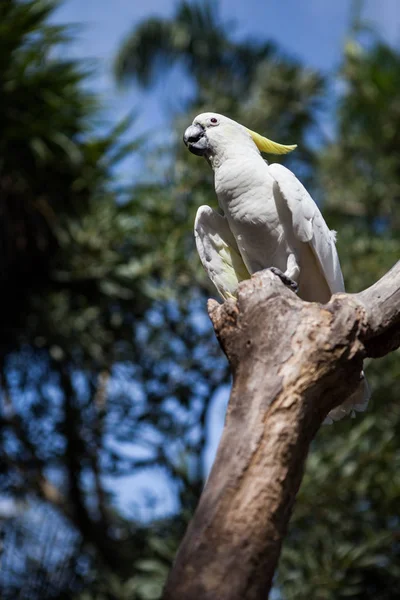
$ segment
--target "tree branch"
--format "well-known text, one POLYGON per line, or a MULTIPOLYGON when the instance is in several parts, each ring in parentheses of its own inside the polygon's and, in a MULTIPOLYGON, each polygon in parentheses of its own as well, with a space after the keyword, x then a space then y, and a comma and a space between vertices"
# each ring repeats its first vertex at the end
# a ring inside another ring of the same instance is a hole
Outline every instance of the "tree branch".
POLYGON ((343 402, 357 387, 363 359, 367 356, 381 356, 400 346, 400 262, 372 288, 356 295, 336 294, 327 305, 303 302, 268 271, 259 272, 239 286, 238 301, 227 301, 221 305, 209 300, 209 312, 218 339, 230 362, 233 373, 233 383, 224 430, 213 468, 192 521, 182 542, 165 588, 164 599, 239 600, 265 599, 270 589, 311 441, 328 412, 343 402))
POLYGON ((394 267, 383 277, 375 284, 361 293, 354 295, 355 299, 364 306, 367 314, 367 329, 362 340, 366 349, 367 356, 376 358, 387 354, 400 346, 400 261, 398 261, 394 267))

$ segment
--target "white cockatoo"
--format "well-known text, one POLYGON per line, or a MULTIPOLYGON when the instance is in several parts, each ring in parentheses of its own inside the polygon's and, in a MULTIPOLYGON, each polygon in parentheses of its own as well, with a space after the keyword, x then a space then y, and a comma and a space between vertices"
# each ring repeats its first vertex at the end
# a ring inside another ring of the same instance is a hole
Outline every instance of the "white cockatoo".
MULTIPOLYGON (((221 214, 206 206, 198 208, 195 223, 195 236, 197 249, 203 266, 223 299, 235 296, 238 283, 257 271, 268 268, 272 270, 304 300, 324 303, 328 302, 332 294, 345 291, 342 273, 335 243, 336 234, 329 229, 318 207, 301 183, 290 170, 279 164, 268 164, 260 153, 285 154, 295 149, 295 145, 287 146, 276 143, 217 113, 204 113, 197 116, 185 132, 183 139, 189 150, 196 155, 204 156, 214 171, 215 187, 221 214)), ((360 386, 348 400, 329 414, 328 421, 336 420, 351 412, 365 410, 370 396, 369 387, 362 372, 360 386)))

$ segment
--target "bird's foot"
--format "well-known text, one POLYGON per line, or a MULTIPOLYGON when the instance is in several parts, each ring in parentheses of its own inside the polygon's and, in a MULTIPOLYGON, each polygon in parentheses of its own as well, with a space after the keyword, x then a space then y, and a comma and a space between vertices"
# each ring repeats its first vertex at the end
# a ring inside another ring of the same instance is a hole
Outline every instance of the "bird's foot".
POLYGON ((279 269, 275 267, 269 267, 268 270, 269 270, 281 279, 282 282, 294 292, 297 293, 298 289, 298 284, 293 280, 287 276, 279 269))

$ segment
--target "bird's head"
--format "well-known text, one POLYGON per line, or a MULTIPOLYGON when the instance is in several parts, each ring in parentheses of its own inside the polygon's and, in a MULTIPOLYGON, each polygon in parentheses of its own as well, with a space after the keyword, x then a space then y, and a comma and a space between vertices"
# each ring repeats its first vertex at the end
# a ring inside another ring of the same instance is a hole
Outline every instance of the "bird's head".
POLYGON ((297 145, 290 145, 288 146, 276 143, 248 129, 242 125, 229 118, 219 114, 210 112, 198 115, 184 133, 183 140, 185 144, 192 153, 201 156, 209 157, 213 155, 221 155, 228 152, 229 148, 243 149, 256 147, 261 152, 276 154, 285 154, 295 149, 297 145))

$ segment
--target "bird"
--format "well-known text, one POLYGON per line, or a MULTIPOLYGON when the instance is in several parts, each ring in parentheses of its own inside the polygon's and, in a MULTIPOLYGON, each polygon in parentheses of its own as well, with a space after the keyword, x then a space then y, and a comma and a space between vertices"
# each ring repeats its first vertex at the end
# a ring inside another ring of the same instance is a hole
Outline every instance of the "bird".
MULTIPOLYGON (((205 158, 214 172, 214 184, 220 210, 216 211, 205 205, 198 207, 194 228, 196 246, 202 265, 222 299, 235 298, 238 284, 260 270, 269 269, 305 301, 327 303, 333 294, 346 291, 336 246, 336 232, 329 229, 317 205, 302 184, 292 172, 281 164, 267 162, 260 153, 287 154, 298 146, 276 143, 226 116, 212 112, 198 114, 184 133, 183 141, 191 153, 205 158)), ((349 399, 329 413, 326 422, 333 422, 355 411, 365 411, 370 397, 370 391, 365 375, 361 372, 359 385, 349 399)))

